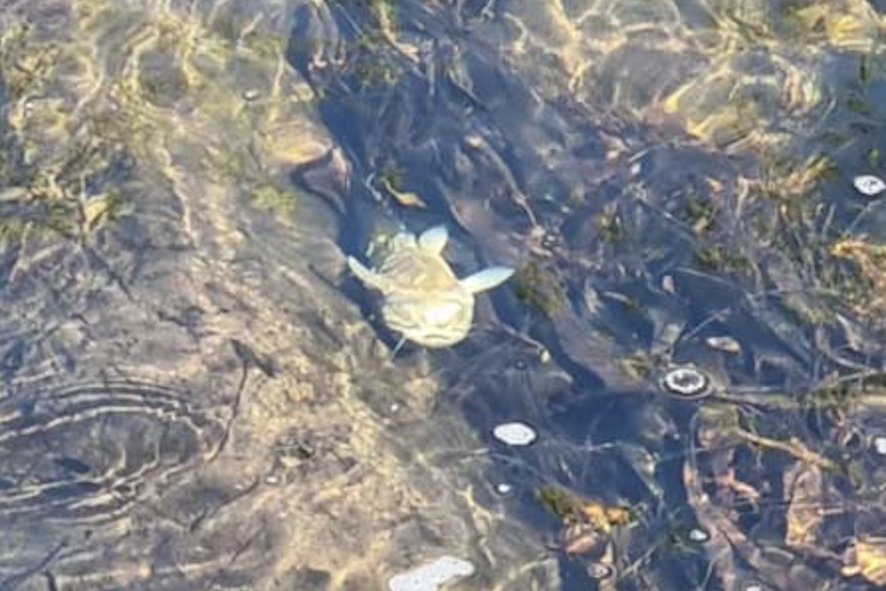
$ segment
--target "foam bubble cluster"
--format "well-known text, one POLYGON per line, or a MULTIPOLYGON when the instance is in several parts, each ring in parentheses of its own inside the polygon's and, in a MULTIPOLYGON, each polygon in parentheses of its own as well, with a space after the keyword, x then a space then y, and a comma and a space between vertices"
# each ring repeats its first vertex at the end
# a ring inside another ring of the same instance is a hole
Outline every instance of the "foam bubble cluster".
POLYGON ((474 565, 468 561, 452 556, 443 556, 434 561, 420 566, 408 572, 396 575, 389 580, 388 585, 389 591, 437 591, 441 586, 458 579, 472 575, 475 571, 474 565))

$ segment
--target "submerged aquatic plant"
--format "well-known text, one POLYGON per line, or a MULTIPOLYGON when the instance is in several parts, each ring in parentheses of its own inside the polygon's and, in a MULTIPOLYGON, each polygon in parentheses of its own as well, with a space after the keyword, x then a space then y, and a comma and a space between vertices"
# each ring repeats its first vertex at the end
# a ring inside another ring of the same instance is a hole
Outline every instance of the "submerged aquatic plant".
POLYGON ((80 240, 131 211, 121 187, 109 186, 107 182, 126 175, 126 156, 113 146, 91 143, 84 145, 76 141, 71 150, 62 152, 59 160, 52 162, 41 162, 39 167, 25 165, 15 171, 16 186, 0 189, 0 249, 27 240, 59 236, 80 240))
POLYGON ((747 256, 741 253, 737 253, 732 249, 722 245, 716 244, 703 247, 697 249, 694 254, 697 262, 702 268, 714 272, 719 272, 736 273, 742 275, 749 275, 755 268, 751 259, 747 256))

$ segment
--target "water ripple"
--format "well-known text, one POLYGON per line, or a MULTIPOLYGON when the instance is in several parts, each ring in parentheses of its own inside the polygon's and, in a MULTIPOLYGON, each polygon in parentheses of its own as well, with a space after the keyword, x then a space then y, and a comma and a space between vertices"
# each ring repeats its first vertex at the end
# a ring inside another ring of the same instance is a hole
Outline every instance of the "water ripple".
POLYGON ((219 425, 183 400, 184 394, 161 385, 122 381, 69 385, 35 395, 31 392, 14 395, 0 402, 0 458, 0 519, 24 514, 65 521, 115 518, 145 490, 198 462, 217 446, 222 431, 219 425))

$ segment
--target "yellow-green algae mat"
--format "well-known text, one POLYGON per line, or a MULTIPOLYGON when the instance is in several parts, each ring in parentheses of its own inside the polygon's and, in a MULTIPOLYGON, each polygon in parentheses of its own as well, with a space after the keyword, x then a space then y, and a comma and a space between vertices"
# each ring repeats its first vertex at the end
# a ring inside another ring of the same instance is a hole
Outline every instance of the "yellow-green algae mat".
POLYGON ((4 385, 0 409, 0 587, 20 589, 205 589, 368 590, 385 588, 389 580, 451 555, 470 562, 476 573, 461 583, 460 589, 557 588, 555 569, 541 549, 503 514, 483 480, 484 459, 465 455, 480 445, 458 417, 440 410, 428 421, 438 389, 432 373, 418 362, 392 364, 354 308, 331 282, 343 269, 333 213, 289 187, 287 174, 296 166, 319 161, 337 149, 315 118, 316 98, 283 58, 295 2, 131 2, 79 0, 6 3, 1 14, 0 75, 3 84, 2 229, 3 281, 0 314, 4 385))

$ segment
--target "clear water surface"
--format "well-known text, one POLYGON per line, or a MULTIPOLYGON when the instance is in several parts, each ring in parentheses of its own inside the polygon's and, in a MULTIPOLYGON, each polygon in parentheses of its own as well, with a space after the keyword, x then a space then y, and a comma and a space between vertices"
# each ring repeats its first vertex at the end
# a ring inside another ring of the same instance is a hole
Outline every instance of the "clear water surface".
POLYGON ((0 0, 0 590, 546 590, 864 590, 886 586, 884 356, 886 241, 882 195, 857 190, 857 175, 886 176, 886 2, 866 0, 0 0), (443 223, 450 231, 444 255, 460 277, 497 263, 518 270, 506 284, 479 296, 469 338, 450 348, 402 347, 378 314, 379 301, 345 268, 346 255, 362 258, 372 240, 403 228, 416 233, 443 223), (530 445, 508 445, 495 435, 508 422, 529 426, 537 437, 530 445))

